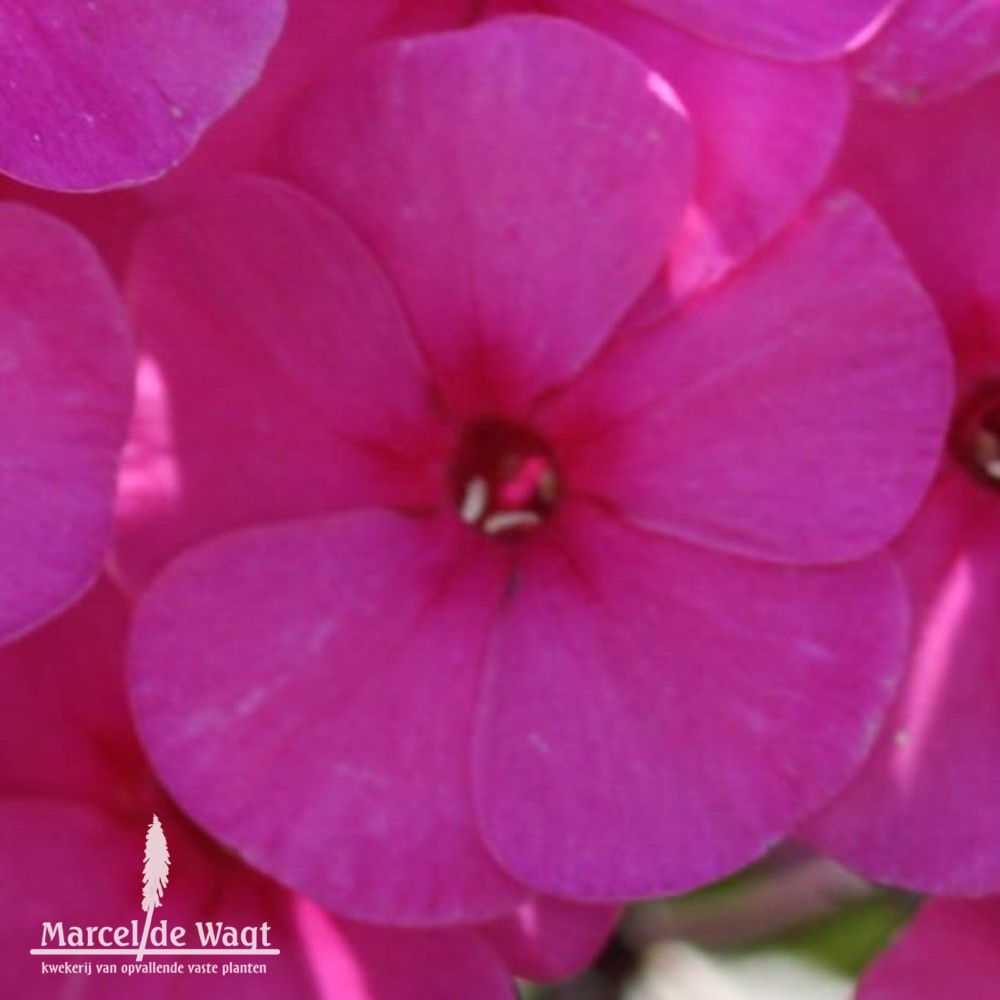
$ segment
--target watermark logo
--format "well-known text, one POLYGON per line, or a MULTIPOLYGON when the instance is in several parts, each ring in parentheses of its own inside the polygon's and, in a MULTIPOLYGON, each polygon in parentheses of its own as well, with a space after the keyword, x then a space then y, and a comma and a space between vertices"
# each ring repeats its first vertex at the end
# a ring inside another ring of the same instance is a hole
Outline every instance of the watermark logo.
POLYGON ((170 974, 195 973, 267 973, 266 964, 228 962, 223 964, 205 961, 161 963, 154 960, 161 956, 277 956, 281 950, 271 946, 269 924, 235 927, 220 921, 198 921, 195 925, 197 944, 184 926, 171 926, 165 917, 153 923, 154 910, 163 906, 164 892, 169 880, 171 861, 165 833, 158 817, 154 814, 146 834, 142 874, 142 910, 146 913, 141 935, 138 918, 118 927, 65 925, 63 921, 42 922, 40 947, 31 949, 29 954, 37 956, 105 957, 106 961, 42 962, 42 973, 82 974, 109 973, 161 972, 170 974), (111 957, 120 961, 124 956, 134 956, 134 961, 119 966, 111 957))
POLYGON ((162 905, 162 895, 168 881, 170 859, 166 839, 158 817, 154 814, 146 834, 143 874, 143 891, 142 908, 147 913, 142 936, 136 955, 136 961, 141 962, 148 939, 153 910, 162 905))

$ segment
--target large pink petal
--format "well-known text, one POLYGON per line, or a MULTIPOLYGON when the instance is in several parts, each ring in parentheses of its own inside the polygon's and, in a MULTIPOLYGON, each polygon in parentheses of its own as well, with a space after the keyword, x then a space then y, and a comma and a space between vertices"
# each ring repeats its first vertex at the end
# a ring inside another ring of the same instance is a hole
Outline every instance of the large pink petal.
POLYGON ((42 6, 27 0, 12 0, 0 10, 0 48, 5 71, 0 86, 0 169, 26 182, 63 190, 92 190, 147 180, 164 172, 189 151, 206 127, 224 112, 257 80, 267 55, 281 29, 285 7, 283 0, 262 0, 249 5, 240 0, 218 0, 209 6, 198 0, 176 0, 172 2, 117 0, 82 5, 76 0, 49 0, 42 6))
POLYGON ((906 0, 884 30, 880 31, 871 43, 860 50, 853 62, 855 78, 875 96, 912 104, 921 100, 941 98, 966 88, 1000 70, 1000 9, 995 2, 943 0, 906 0))
POLYGON ((976 322, 974 311, 983 298, 1000 304, 1000 170, 1000 130, 983 126, 1000 118, 1000 79, 992 80, 952 99, 911 108, 857 100, 840 165, 840 177, 872 203, 908 255, 919 276, 933 294, 947 319, 958 326, 976 322))
POLYGON ((127 425, 134 362, 120 301, 93 247, 62 222, 19 204, 0 204, 0 529, 0 642, 8 639, 52 614, 80 594, 98 573, 109 541, 115 472, 127 425))
POLYGON ((1000 976, 1000 898, 980 901, 960 900, 935 900, 927 903, 889 951, 878 959, 864 976, 856 994, 858 1000, 935 1000, 947 996, 959 997, 963 1000, 995 1000, 1000 976))
POLYGON ((689 300, 684 309, 642 337, 622 338, 541 419, 562 450, 568 488, 601 496, 634 520, 698 544, 753 557, 796 563, 860 558, 887 542, 915 509, 935 470, 952 397, 952 368, 942 329, 930 304, 872 213, 852 195, 832 199, 727 282, 689 300))
POLYGON ((511 914, 482 927, 480 931, 508 968, 518 977, 539 981, 559 980, 579 973, 589 965, 610 937, 619 913, 617 906, 583 904, 546 896, 538 896, 524 903, 511 914))
MULTIPOLYGON (((760 56, 796 62, 836 58, 857 45, 879 27, 886 17, 898 4, 900 0, 842 0, 832 3, 821 0, 742 0, 738 4, 728 0, 621 0, 622 7, 639 9, 707 40, 760 56)), ((560 0, 560 6, 569 4, 573 0, 560 0)))
POLYGON ((317 91, 291 129, 289 169, 353 223, 395 279, 450 402, 461 411, 521 407, 538 391, 573 374, 593 353, 660 264, 691 187, 692 145, 686 121, 667 87, 643 64, 602 37, 567 22, 528 16, 502 19, 471 30, 386 45, 370 51, 317 91))
POLYGON ((146 354, 139 378, 138 404, 121 480, 117 560, 129 582, 139 584, 182 548, 232 528, 368 504, 423 505, 441 498, 444 479, 432 462, 436 451, 445 448, 430 416, 428 378, 388 279, 342 222, 313 200, 274 180, 233 177, 148 227, 137 250, 126 291, 146 354))
POLYGON ((506 869, 543 891, 597 900, 680 892, 718 877, 754 859, 849 777, 868 749, 902 667, 907 613, 897 574, 881 557, 832 569, 806 570, 754 564, 637 532, 595 512, 564 507, 554 543, 527 551, 518 592, 498 620, 491 643, 475 748, 476 793, 486 839, 506 869))
POLYGON ((715 277, 752 252, 789 220, 824 177, 841 138, 848 105, 846 75, 838 65, 794 66, 744 55, 705 43, 612 0, 566 0, 554 4, 617 39, 645 59, 673 86, 690 113, 698 144, 698 172, 694 203, 687 210, 679 239, 671 247, 670 279, 675 291, 682 294, 715 277))
POLYGON ((234 534, 182 557, 155 583, 139 607, 132 654, 133 698, 140 731, 163 782, 195 819, 255 865, 342 914, 381 921, 423 923, 494 917, 519 901, 520 891, 491 861, 479 839, 469 786, 468 757, 485 634, 505 583, 503 547, 489 545, 449 516, 439 523, 367 511, 234 534))
POLYGON ((917 628, 911 667, 899 698, 869 762, 840 798, 806 830, 811 841, 872 879, 940 895, 1000 893, 1000 798, 997 794, 996 760, 1000 759, 1000 676, 997 671, 1000 628, 997 605, 1000 588, 1000 509, 995 492, 972 482, 963 470, 953 470, 939 483, 898 547, 916 604, 917 628))

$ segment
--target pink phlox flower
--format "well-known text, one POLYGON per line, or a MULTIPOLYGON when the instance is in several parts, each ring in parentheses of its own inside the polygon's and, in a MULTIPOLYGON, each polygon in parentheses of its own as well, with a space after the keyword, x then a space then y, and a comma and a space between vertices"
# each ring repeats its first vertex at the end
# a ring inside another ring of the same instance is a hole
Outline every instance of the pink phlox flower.
POLYGON ((1000 752, 1000 681, 996 655, 1000 642, 1000 464, 1000 194, 995 167, 1000 150, 997 132, 981 126, 1000 112, 1000 81, 992 80, 954 98, 917 109, 860 104, 840 169, 881 211, 946 317, 958 365, 958 391, 947 448, 936 482, 916 518, 895 545, 915 607, 915 639, 909 673, 870 762, 838 800, 808 828, 809 838, 871 878, 941 895, 975 895, 1000 892, 1000 813, 994 764, 1000 752))
POLYGON ((137 589, 180 552, 142 597, 131 650, 132 696, 142 737, 167 787, 202 825, 265 871, 347 916, 412 924, 491 919, 535 891, 595 902, 684 890, 751 861, 839 787, 865 755, 900 674, 907 637, 907 601, 884 547, 915 510, 937 464, 951 395, 951 360, 935 313, 873 213, 850 193, 820 200, 754 259, 680 307, 628 315, 656 278, 691 197, 695 145, 684 107, 650 68, 591 31, 554 19, 525 17, 373 48, 317 90, 290 128, 286 169, 319 200, 273 178, 234 178, 148 228, 137 253, 127 292, 155 374, 136 421, 137 443, 170 491, 144 490, 143 464, 127 469, 116 564, 137 589))

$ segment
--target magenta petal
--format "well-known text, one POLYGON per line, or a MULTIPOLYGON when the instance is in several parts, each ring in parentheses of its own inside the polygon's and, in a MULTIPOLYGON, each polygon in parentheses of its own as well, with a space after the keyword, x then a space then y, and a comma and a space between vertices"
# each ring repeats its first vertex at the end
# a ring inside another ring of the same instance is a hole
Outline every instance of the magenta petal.
POLYGON ((844 793, 805 830, 811 841, 872 879, 940 895, 1000 893, 1000 798, 997 794, 996 760, 1000 759, 1000 679, 997 669, 1000 628, 996 601, 1000 590, 1000 513, 996 509, 996 497, 968 480, 964 471, 956 471, 942 480, 902 539, 900 551, 916 604, 917 628, 912 663, 899 698, 870 760, 844 793))
POLYGON ((571 488, 604 497, 632 519, 689 541, 737 554, 788 562, 818 562, 862 557, 887 542, 914 511, 936 468, 952 397, 952 365, 941 327, 932 307, 873 214, 853 196, 846 195, 827 201, 815 214, 722 285, 691 299, 683 310, 643 337, 622 340, 579 379, 544 420, 554 440, 561 440, 571 488))
POLYGON ((21 205, 0 203, 0 527, 0 641, 8 640, 58 610, 81 593, 99 571, 109 541, 115 472, 127 424, 134 362, 119 299, 94 249, 77 233, 58 220, 21 205))
POLYGON ((482 645, 505 581, 502 552, 483 543, 456 521, 433 522, 367 511, 233 534, 182 557, 155 583, 139 607, 132 653, 133 699, 141 735, 165 784, 196 820, 259 868, 340 913, 358 918, 417 923, 490 918, 515 906, 522 893, 492 862, 479 838, 469 785, 468 756, 482 645))
POLYGON ((602 37, 567 22, 534 17, 502 18, 475 29, 385 45, 368 53, 319 90, 292 128, 290 165, 296 175, 351 220, 396 281, 448 399, 458 410, 522 407, 536 392, 578 371, 653 275, 688 199, 693 145, 685 118, 668 89, 646 66, 602 37))
MULTIPOLYGON (((623 6, 639 9, 707 40, 761 56, 797 62, 835 58, 842 55, 868 36, 898 4, 899 0, 843 0, 833 3, 826 0, 644 0, 623 0, 623 6)), ((568 0, 559 1, 568 7, 568 0)))
POLYGON ((282 182, 262 177, 238 176, 208 187, 178 210, 146 228, 130 274, 128 292, 143 338, 154 358, 167 339, 184 336, 179 320, 192 311, 233 354, 243 350, 272 377, 289 380, 312 407, 335 422, 342 435, 376 441, 392 434, 400 420, 414 420, 425 413, 427 386, 423 364, 388 277, 344 223, 321 205, 282 182), (176 300, 167 319, 159 315, 176 300))
POLYGON ((1000 9, 995 2, 957 2, 953 0, 906 0, 884 30, 880 31, 871 44, 861 49, 854 61, 855 77, 876 96, 910 104, 923 99, 936 99, 955 93, 1000 70, 1000 9))
POLYGON ((657 61, 691 111, 699 139, 699 177, 694 206, 687 212, 680 237, 671 250, 670 279, 678 294, 694 288, 753 253, 791 219, 824 178, 841 139, 848 103, 847 79, 839 67, 828 64, 791 68, 782 64, 740 56, 684 40, 682 35, 672 35, 670 47, 664 46, 657 61))
MULTIPOLYGON (((338 933, 351 953, 360 973, 356 1000, 512 1000, 515 994, 510 974, 472 928, 460 928, 436 930, 396 929, 339 921, 337 927, 338 933)), ((329 1000, 354 1000, 355 993, 345 994, 339 982, 339 989, 327 995, 329 1000)))
POLYGON ((904 930, 899 940, 865 974, 856 994, 857 1000, 936 1000, 948 996, 959 997, 963 1000, 996 1000, 1000 974, 1000 898, 979 901, 963 900, 934 900, 925 904, 911 925, 904 930))
POLYGON ((670 277, 675 290, 683 293, 713 278, 756 249, 789 220, 824 177, 840 141, 849 101, 845 72, 837 65, 794 66, 749 56, 708 44, 631 9, 616 0, 564 0, 566 9, 595 28, 610 35, 641 56, 673 86, 690 114, 698 145, 698 175, 694 204, 687 210, 680 237, 671 248, 670 277))
POLYGON ((912 107, 857 101, 840 163, 840 177, 869 200, 907 253, 917 273, 932 294, 956 335, 961 326, 981 322, 976 312, 984 302, 1000 302, 1000 130, 982 125, 1000 119, 1000 81, 998 77, 947 101, 912 107))
POLYGON ((281 28, 285 10, 284 0, 216 0, 211 4, 190 0, 136 4, 134 0, 110 0, 89 4, 71 0, 47 0, 43 6, 28 0, 10 0, 0 10, 0 48, 5 75, 0 87, 0 119, 3 123, 0 169, 27 183, 64 190, 92 190, 147 180, 164 172, 189 151, 205 128, 226 111, 257 78, 281 28))
POLYGON ((518 977, 539 981, 559 980, 579 973, 589 965, 610 937, 620 910, 615 906, 582 904, 552 897, 541 896, 524 903, 511 914, 481 928, 481 932, 509 969, 518 977))
POLYGON ((262 178, 234 177, 147 228, 137 250, 128 282, 128 295, 146 356, 140 373, 137 410, 121 479, 117 560, 128 581, 138 585, 184 547, 236 527, 328 513, 344 507, 386 503, 417 504, 438 498, 440 482, 412 457, 434 451, 434 429, 427 413, 428 378, 388 278, 343 223, 319 204, 282 183, 262 178))
POLYGON ((564 548, 540 545, 527 553, 519 591, 497 622, 491 644, 474 757, 477 798, 486 839, 505 869, 543 891, 595 901, 676 892, 712 880, 755 858, 842 783, 864 757, 902 668, 907 610, 897 575, 882 557, 833 569, 804 570, 753 564, 637 532, 594 512, 560 514, 564 548))

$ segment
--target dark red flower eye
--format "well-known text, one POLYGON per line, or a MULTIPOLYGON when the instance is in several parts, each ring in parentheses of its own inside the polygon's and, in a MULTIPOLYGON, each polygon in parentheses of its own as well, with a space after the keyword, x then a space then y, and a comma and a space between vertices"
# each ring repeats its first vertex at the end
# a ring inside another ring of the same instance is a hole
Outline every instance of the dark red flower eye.
POLYGON ((956 424, 953 436, 953 451, 962 463, 981 481, 996 488, 1000 488, 1000 381, 988 384, 975 396, 956 424))
POLYGON ((555 458, 548 444, 533 429, 497 418, 481 418, 471 422, 463 429, 451 467, 451 483, 462 521, 479 527, 487 534, 523 533, 541 525, 552 513, 559 494, 559 478, 555 458))

